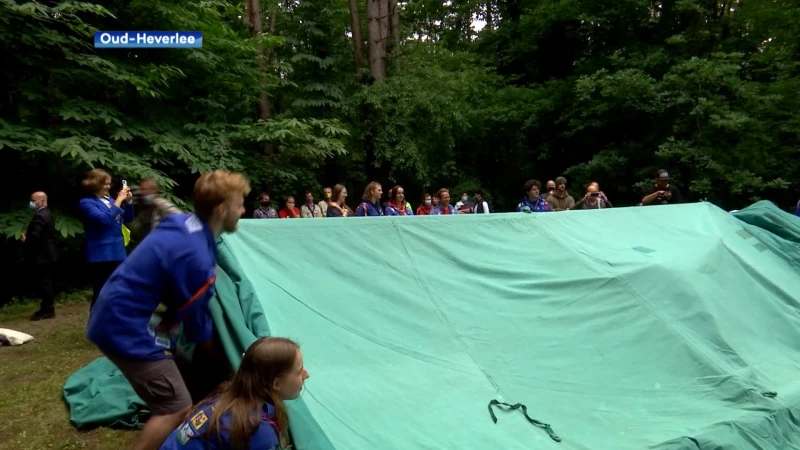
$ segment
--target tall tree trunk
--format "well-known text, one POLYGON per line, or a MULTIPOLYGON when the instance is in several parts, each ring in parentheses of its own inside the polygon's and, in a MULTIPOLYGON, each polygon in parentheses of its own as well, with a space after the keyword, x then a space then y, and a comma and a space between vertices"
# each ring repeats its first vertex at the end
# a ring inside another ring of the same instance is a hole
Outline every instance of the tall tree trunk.
POLYGON ((360 18, 360 9, 358 0, 349 0, 349 6, 351 25, 352 35, 354 43, 355 69, 356 80, 360 81, 363 68, 363 62, 364 52, 360 18))
POLYGON ((386 79, 386 37, 388 33, 387 15, 388 13, 388 0, 367 0, 368 37, 369 65, 370 75, 376 80, 380 81, 386 79))
POLYGON ((388 0, 389 28, 390 35, 392 39, 394 45, 399 45, 400 41, 399 18, 400 9, 398 5, 397 0, 388 0))
MULTIPOLYGON (((261 13, 260 0, 249 0, 248 7, 251 35, 255 39, 260 39, 263 31, 261 13)), ((266 91, 261 91, 258 95, 258 116, 260 120, 269 120, 272 114, 270 102, 266 91)), ((265 77, 268 64, 268 57, 271 56, 271 51, 265 51, 260 43, 257 46, 259 64, 261 68, 262 79, 265 77)), ((267 156, 274 155, 274 146, 270 143, 264 143, 264 151, 267 156)), ((273 34, 276 20, 275 11, 270 18, 270 30, 273 34)))
POLYGON ((493 9, 492 0, 487 0, 486 5, 486 27, 490 30, 494 29, 493 28, 493 9))

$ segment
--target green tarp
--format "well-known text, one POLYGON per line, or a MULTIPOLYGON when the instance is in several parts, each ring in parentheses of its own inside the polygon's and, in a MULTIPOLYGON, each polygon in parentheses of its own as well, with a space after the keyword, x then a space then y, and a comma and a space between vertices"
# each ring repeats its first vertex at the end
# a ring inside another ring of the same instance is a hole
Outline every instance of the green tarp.
POLYGON ((220 244, 220 271, 213 311, 229 358, 235 362, 257 335, 273 334, 294 338, 301 344, 310 376, 302 398, 289 406, 297 449, 344 450, 432 448, 552 449, 800 449, 800 236, 798 219, 763 202, 731 215, 708 203, 541 214, 366 218, 293 221, 246 220, 220 244), (492 423, 488 408, 490 400, 525 404, 530 417, 549 424, 562 441, 554 442, 544 430, 527 422, 521 412, 494 410, 499 421, 492 423))

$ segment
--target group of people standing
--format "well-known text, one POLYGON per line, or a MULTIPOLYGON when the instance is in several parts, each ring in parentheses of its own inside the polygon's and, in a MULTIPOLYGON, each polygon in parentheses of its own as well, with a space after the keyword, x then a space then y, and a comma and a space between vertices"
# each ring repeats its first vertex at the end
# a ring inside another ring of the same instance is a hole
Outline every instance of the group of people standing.
POLYGON ((294 196, 287 197, 283 206, 279 211, 273 207, 268 192, 262 192, 259 196, 259 207, 253 212, 253 218, 261 219, 280 218, 312 218, 366 216, 395 216, 440 215, 476 213, 489 213, 489 206, 481 190, 474 190, 474 202, 470 201, 467 192, 463 192, 459 201, 455 206, 450 205, 450 191, 446 188, 442 188, 435 194, 425 194, 421 203, 415 211, 410 202, 406 200, 404 187, 397 185, 389 190, 387 201, 381 202, 384 195, 382 184, 371 181, 366 187, 355 210, 347 205, 348 192, 344 185, 338 184, 332 188, 326 187, 323 191, 323 200, 315 203, 312 191, 305 191, 304 202, 298 209, 294 196))

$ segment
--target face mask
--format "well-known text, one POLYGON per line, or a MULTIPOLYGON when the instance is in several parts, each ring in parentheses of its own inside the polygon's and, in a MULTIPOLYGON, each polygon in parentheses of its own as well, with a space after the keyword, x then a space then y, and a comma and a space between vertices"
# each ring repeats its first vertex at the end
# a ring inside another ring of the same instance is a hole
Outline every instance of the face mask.
POLYGON ((325 198, 328 199, 332 198, 331 197, 331 193, 327 193, 326 191, 325 196, 325 198))
POLYGON ((263 206, 267 206, 271 203, 267 200, 265 201, 260 201, 260 205, 263 206))
POLYGON ((32 209, 36 209, 37 207, 38 206, 34 203, 36 202, 30 201, 29 204, 29 208, 32 209))
POLYGON ((154 196, 151 194, 142 196, 143 201, 148 203, 152 201, 154 196))
POLYGON ((461 199, 462 202, 467 202, 468 198, 467 196, 462 196, 461 199))
POLYGON ((426 206, 430 206, 431 204, 431 200, 425 200, 425 204, 426 206))

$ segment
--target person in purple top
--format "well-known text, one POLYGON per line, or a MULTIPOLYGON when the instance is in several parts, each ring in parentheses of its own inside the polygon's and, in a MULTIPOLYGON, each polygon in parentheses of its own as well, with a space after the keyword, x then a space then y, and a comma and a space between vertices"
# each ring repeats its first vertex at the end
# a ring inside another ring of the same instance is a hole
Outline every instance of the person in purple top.
POLYGON ((152 413, 133 448, 137 450, 154 450, 159 448, 167 437, 185 417, 192 405, 192 400, 174 357, 181 354, 176 340, 181 329, 185 337, 213 355, 218 353, 212 344, 213 330, 209 307, 209 301, 214 292, 217 253, 216 242, 221 233, 236 231, 239 219, 244 212, 244 198, 251 188, 242 175, 223 171, 215 171, 201 176, 195 184, 194 193, 195 214, 170 214, 159 223, 110 277, 101 291, 89 317, 86 335, 120 370, 138 396, 145 402, 152 413))

